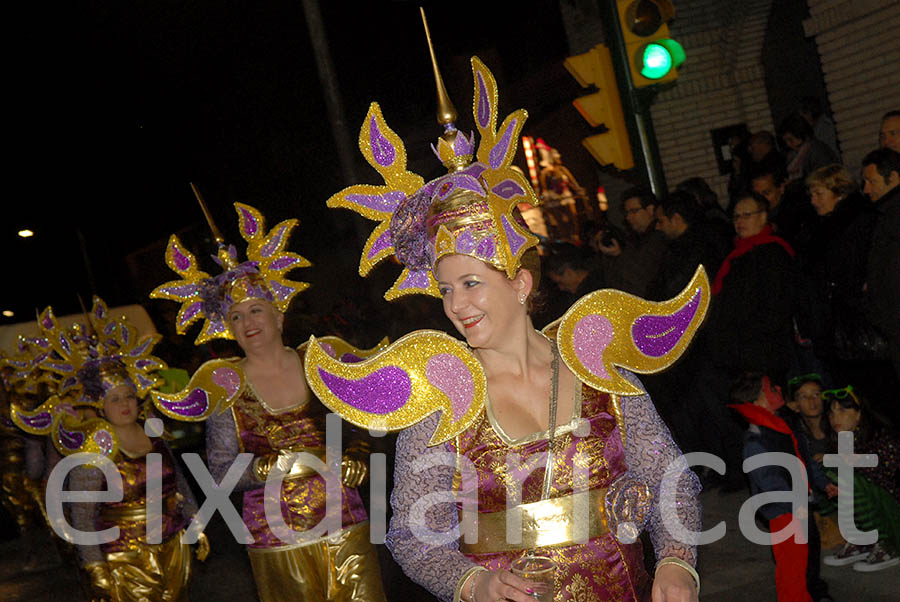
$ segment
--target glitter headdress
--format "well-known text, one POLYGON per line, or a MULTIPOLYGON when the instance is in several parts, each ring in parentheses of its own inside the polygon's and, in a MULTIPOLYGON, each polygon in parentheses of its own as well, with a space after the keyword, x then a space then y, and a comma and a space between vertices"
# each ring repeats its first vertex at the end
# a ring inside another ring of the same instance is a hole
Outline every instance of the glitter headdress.
POLYGON ((473 112, 480 139, 476 152, 474 133, 467 137, 455 127, 456 113, 444 87, 428 36, 438 93, 438 120, 445 131, 432 149, 450 173, 426 183, 421 176, 407 170, 405 148, 401 140, 387 125, 377 103, 372 103, 360 132, 359 146, 366 159, 384 179, 385 186, 354 185, 332 196, 327 203, 329 207, 351 209, 370 219, 380 222, 366 242, 360 262, 359 273, 364 276, 380 261, 393 254, 405 266, 401 275, 385 295, 388 300, 407 294, 439 295, 431 269, 446 254, 465 254, 486 262, 512 278, 517 274, 523 253, 538 243, 516 211, 516 205, 522 202, 537 205, 539 201, 524 176, 511 165, 527 114, 522 108, 507 116, 498 129, 498 91, 493 75, 476 56, 471 60, 475 84, 473 112))
POLYGON ((296 253, 284 251, 291 233, 298 223, 296 219, 284 220, 266 234, 264 218, 258 210, 248 205, 235 203, 241 235, 247 243, 247 261, 238 264, 236 248, 232 245, 227 245, 212 220, 199 192, 194 188, 218 246, 218 252, 214 259, 224 271, 214 277, 199 269, 197 260, 174 234, 170 237, 165 256, 167 265, 182 278, 165 283, 152 291, 150 297, 181 302, 182 306, 176 318, 176 331, 182 335, 192 323, 202 318, 204 326, 194 343, 198 345, 215 338, 234 339, 226 325, 227 314, 232 305, 251 299, 262 299, 272 303, 284 313, 294 295, 309 287, 308 283, 291 281, 285 278, 285 273, 296 268, 311 266, 310 262, 296 253))
POLYGON ((74 406, 88 406, 99 409, 103 408, 103 399, 107 392, 120 385, 127 385, 134 389, 139 398, 145 397, 147 392, 163 384, 163 380, 154 373, 167 367, 163 361, 150 353, 162 336, 155 334, 138 337, 136 328, 129 323, 126 317, 112 318, 104 301, 95 295, 92 309, 88 316, 90 326, 67 330, 60 326, 51 308, 45 309, 38 318, 38 325, 51 350, 41 362, 41 368, 55 373, 59 378, 55 394, 34 411, 26 412, 14 408, 13 420, 24 429, 37 434, 50 434, 56 446, 62 453, 93 452, 113 456, 118 448, 115 435, 109 423, 99 417, 82 420, 76 415, 68 416, 74 406))

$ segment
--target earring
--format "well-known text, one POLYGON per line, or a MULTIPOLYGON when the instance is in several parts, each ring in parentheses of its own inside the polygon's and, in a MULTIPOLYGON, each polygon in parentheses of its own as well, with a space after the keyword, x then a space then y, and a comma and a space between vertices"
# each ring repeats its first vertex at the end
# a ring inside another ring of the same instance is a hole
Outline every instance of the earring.
POLYGON ((519 300, 520 304, 524 306, 527 296, 523 294, 524 295, 520 295, 519 300))

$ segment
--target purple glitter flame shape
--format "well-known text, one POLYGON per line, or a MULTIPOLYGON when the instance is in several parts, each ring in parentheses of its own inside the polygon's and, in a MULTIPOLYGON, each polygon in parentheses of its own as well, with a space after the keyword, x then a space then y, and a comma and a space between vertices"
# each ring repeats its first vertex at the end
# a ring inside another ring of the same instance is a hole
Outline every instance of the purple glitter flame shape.
POLYGON ((470 370, 461 359, 451 354, 437 354, 428 359, 426 366, 426 376, 429 382, 446 395, 450 400, 454 420, 459 420, 470 406, 474 398, 474 380, 470 370))
POLYGON ((614 337, 614 330, 611 322, 603 315, 591 314, 578 321, 573 330, 573 345, 576 356, 589 372, 607 380, 610 376, 603 362, 603 355, 605 350, 614 337))
POLYGON ((238 390, 241 383, 241 379, 239 373, 234 369, 222 367, 213 371, 211 378, 212 382, 226 391, 228 397, 233 396, 238 390))
POLYGON ((249 237, 253 237, 258 232, 259 228, 257 221, 250 211, 242 207, 239 210, 243 219, 242 222, 242 228, 244 233, 249 237))
POLYGON ((518 254, 519 250, 527 241, 527 239, 518 233, 504 214, 501 218, 502 225, 506 235, 511 255, 514 257, 518 254))
POLYGON ((301 261, 295 257, 288 256, 279 258, 272 262, 269 266, 269 271, 282 271, 291 266, 301 261))
POLYGON ((459 157, 472 154, 474 151, 474 133, 470 133, 470 137, 468 140, 461 132, 455 137, 453 148, 455 156, 459 157))
POLYGON ((79 431, 72 431, 66 430, 60 421, 58 429, 58 441, 65 449, 74 451, 80 448, 83 444, 85 440, 85 434, 79 431))
POLYGON ((378 164, 383 167, 388 167, 394 162, 396 155, 395 149, 388 139, 381 132, 374 114, 370 122, 370 144, 373 157, 378 164))
POLYGON ((494 186, 491 190, 492 193, 501 198, 508 200, 525 195, 525 191, 518 183, 511 179, 506 179, 494 186))
POLYGON ((17 417, 20 421, 28 426, 28 427, 36 429, 46 429, 52 422, 52 416, 50 412, 41 412, 33 416, 28 416, 20 412, 17 412, 17 417))
POLYGON ((429 287, 429 272, 426 268, 425 270, 410 270, 407 277, 400 285, 397 289, 402 290, 411 288, 426 289, 429 287))
POLYGON ((260 250, 260 256, 267 258, 271 256, 278 248, 281 244, 288 226, 286 225, 282 225, 272 239, 263 246, 260 250))
POLYGON ((195 417, 203 415, 209 408, 209 395, 205 390, 197 388, 189 392, 184 398, 172 402, 162 399, 158 399, 157 402, 162 408, 175 415, 186 417, 195 417))
POLYGON ((179 326, 183 326, 191 320, 201 310, 202 306, 202 301, 197 301, 189 306, 185 309, 179 322, 179 326))
POLYGON ((410 398, 412 390, 411 380, 406 371, 397 366, 386 366, 375 371, 371 374, 358 380, 349 380, 327 372, 323 368, 318 368, 319 375, 326 387, 343 402, 352 407, 374 414, 383 415, 388 414, 404 406, 410 398))
POLYGON ((489 165, 494 169, 501 167, 504 163, 511 145, 512 135, 517 123, 517 119, 512 119, 499 140, 492 148, 489 154, 489 165))
POLYGON ((632 337, 635 344, 642 353, 651 357, 661 357, 668 353, 676 346, 683 336, 697 312, 701 297, 701 290, 697 289, 690 301, 684 307, 669 315, 648 315, 642 316, 635 320, 632 327, 632 337))
POLYGON ((367 256, 370 260, 383 250, 388 248, 392 245, 392 240, 390 230, 388 229, 383 232, 376 240, 371 247, 367 256))
POLYGON ((484 259, 490 259, 494 257, 496 250, 496 246, 492 235, 480 241, 476 249, 476 255, 484 259))
MULTIPOLYGON (((152 338, 148 337, 141 343, 132 350, 129 355, 133 357, 139 356, 145 353, 150 346, 154 343, 152 338)), ((128 329, 123 329, 123 338, 127 337, 126 333, 128 329)))
POLYGON ((173 262, 177 270, 181 272, 188 270, 191 266, 191 259, 186 255, 178 244, 173 244, 171 248, 172 250, 172 256, 173 262))
POLYGON ((110 455, 114 447, 114 440, 113 435, 106 429, 97 431, 93 436, 93 439, 103 455, 110 455))
POLYGON ((358 206, 380 212, 393 213, 399 204, 406 196, 404 192, 396 190, 392 190, 381 194, 350 194, 346 195, 345 200, 358 206))
POLYGON ((357 363, 363 361, 364 358, 358 356, 350 352, 345 352, 347 353, 342 354, 339 361, 343 363, 357 363))
POLYGON ((485 81, 484 83, 483 74, 477 72, 478 94, 477 121, 481 129, 488 127, 491 111, 491 109, 489 101, 485 81))

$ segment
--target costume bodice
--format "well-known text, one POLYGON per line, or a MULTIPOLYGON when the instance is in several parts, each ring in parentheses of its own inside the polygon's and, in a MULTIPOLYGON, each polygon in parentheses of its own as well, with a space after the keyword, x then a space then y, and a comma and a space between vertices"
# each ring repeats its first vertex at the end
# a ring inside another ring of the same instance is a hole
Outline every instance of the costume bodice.
MULTIPOLYGON (((557 426, 557 433, 553 445, 553 470, 549 497, 560 497, 573 493, 573 466, 586 470, 588 489, 606 487, 626 470, 621 427, 616 417, 617 412, 611 396, 584 385, 576 388, 575 412, 570 421, 557 426)), ((491 417, 489 405, 474 425, 451 442, 451 448, 472 463, 477 475, 478 504, 479 512, 493 512, 507 509, 507 489, 522 483, 522 504, 541 500, 548 443, 547 432, 538 433, 515 440, 509 439, 491 417), (530 471, 523 481, 521 474, 514 474, 507 464, 511 453, 519 454, 522 470, 530 471)), ((460 471, 460 489, 470 491, 473 484, 466 482, 465 471, 460 471)))

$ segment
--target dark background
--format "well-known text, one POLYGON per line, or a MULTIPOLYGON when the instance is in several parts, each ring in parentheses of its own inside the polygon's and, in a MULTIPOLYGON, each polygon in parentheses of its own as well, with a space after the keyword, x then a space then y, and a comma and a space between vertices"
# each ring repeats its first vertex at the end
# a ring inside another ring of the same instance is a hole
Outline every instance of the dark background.
MULTIPOLYGON (((210 236, 188 183, 194 181, 203 193, 221 231, 243 251, 232 203, 238 200, 260 208, 270 227, 285 218, 301 218, 289 247, 310 259, 315 268, 293 272, 293 278, 314 283, 300 303, 301 310, 328 311, 348 289, 378 298, 400 271, 396 266, 380 268, 371 286, 357 276, 356 266, 363 239, 373 224, 349 212, 328 210, 324 201, 343 187, 358 182, 381 183, 356 149, 358 132, 370 101, 379 100, 388 123, 406 141, 411 168, 429 179, 442 172, 429 147, 440 131, 435 121, 434 87, 417 2, 319 3, 355 166, 355 181, 344 180, 320 82, 302 0, 243 2, 233 0, 156 1, 104 1, 18 6, 8 25, 13 53, 7 63, 8 184, 0 246, 9 270, 0 295, 0 309, 14 310, 14 318, 0 318, 0 324, 31 320, 35 310, 51 304, 60 316, 79 311, 78 300, 98 293, 111 305, 140 302, 152 309, 166 301, 149 301, 146 296, 153 287, 176 276, 162 261, 166 239, 176 231, 212 272, 210 236), (26 226, 36 235, 22 240, 15 233, 26 226)), ((476 2, 425 5, 446 85, 457 107, 460 129, 471 130, 472 77, 468 57, 478 54, 493 71, 500 87, 500 117, 524 105, 531 115, 525 134, 551 120, 582 91, 561 66, 567 50, 557 1, 524 3, 476 2)), ((569 105, 573 141, 577 146, 585 126, 569 105)))

